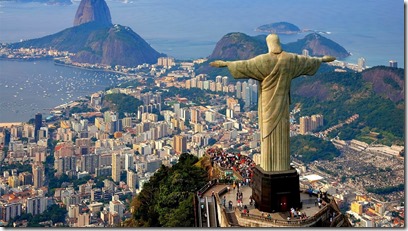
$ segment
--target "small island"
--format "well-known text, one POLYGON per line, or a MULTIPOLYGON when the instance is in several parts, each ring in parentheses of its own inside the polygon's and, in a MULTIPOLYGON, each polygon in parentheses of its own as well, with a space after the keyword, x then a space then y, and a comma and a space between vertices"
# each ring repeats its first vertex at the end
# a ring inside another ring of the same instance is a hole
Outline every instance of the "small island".
POLYGON ((302 32, 296 25, 286 22, 275 22, 277 23, 266 24, 258 27, 255 31, 260 32, 270 33, 281 34, 294 34, 302 32))

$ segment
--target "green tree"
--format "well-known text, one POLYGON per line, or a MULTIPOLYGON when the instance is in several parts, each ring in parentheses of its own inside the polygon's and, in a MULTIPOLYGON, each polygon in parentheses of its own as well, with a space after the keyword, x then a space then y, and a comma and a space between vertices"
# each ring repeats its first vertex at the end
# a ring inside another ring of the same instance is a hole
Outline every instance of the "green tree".
POLYGON ((189 154, 183 153, 180 157, 178 163, 170 168, 163 165, 151 178, 149 182, 144 184, 143 189, 133 200, 131 205, 134 209, 133 218, 125 221, 125 226, 130 227, 194 227, 194 216, 193 199, 195 194, 207 181, 208 177, 205 170, 194 165, 198 162, 198 158, 189 154))
POLYGON ((117 111, 119 114, 119 118, 123 118, 124 114, 127 113, 137 113, 137 109, 142 103, 140 100, 132 96, 120 93, 115 93, 113 94, 109 94, 105 96, 105 100, 109 102, 110 102, 110 107, 109 105, 110 110, 117 111))

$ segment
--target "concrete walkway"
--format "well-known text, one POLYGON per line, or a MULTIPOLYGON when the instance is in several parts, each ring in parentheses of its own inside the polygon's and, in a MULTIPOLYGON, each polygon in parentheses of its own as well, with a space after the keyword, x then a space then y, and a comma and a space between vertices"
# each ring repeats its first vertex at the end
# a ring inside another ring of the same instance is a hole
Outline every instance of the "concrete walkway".
MULTIPOLYGON (((204 194, 204 196, 211 196, 212 192, 217 193, 229 186, 230 187, 230 191, 226 193, 219 195, 221 202, 225 195, 226 203, 226 209, 227 213, 231 213, 231 215, 235 215, 234 210, 237 205, 236 194, 238 190, 236 186, 235 191, 231 185, 223 184, 217 184, 207 190, 204 194), (231 201, 233 206, 232 211, 229 207, 229 201, 231 201)), ((315 201, 318 197, 315 195, 309 196, 309 194, 304 193, 300 193, 301 201, 303 205, 302 209, 299 210, 303 213, 304 211, 309 218, 315 214, 320 211, 319 207, 315 205, 315 201)), ((248 186, 241 186, 239 191, 243 193, 243 208, 245 205, 249 209, 249 213, 255 215, 261 216, 262 212, 255 208, 254 205, 250 205, 249 197, 252 195, 252 188, 248 186)), ((277 212, 275 213, 270 213, 272 220, 273 219, 284 221, 287 221, 287 217, 291 214, 288 212, 277 212)), ((265 217, 268 216, 269 213, 263 213, 265 217)), ((299 220, 299 218, 291 218, 291 220, 299 220)))

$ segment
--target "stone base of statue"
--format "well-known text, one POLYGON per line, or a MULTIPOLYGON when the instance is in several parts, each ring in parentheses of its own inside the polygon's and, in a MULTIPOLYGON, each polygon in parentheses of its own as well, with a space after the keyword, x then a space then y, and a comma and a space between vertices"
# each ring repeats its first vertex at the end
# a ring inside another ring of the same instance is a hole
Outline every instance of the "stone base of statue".
POLYGON ((294 209, 303 207, 300 201, 299 175, 296 170, 297 169, 292 168, 288 171, 270 172, 264 171, 258 164, 254 169, 253 181, 252 188, 252 195, 255 201, 255 207, 261 211, 270 213, 275 212, 284 212, 288 211, 293 207, 294 209))

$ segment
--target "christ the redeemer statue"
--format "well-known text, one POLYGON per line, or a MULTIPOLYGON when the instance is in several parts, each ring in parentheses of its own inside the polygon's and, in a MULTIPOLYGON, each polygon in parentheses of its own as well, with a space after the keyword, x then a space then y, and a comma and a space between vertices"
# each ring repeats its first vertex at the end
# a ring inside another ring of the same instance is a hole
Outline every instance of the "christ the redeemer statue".
POLYGON ((214 67, 227 67, 234 78, 239 79, 244 78, 251 78, 259 81, 258 112, 261 135, 261 160, 260 167, 265 171, 285 171, 290 170, 289 128, 289 109, 290 99, 289 92, 292 79, 304 75, 314 75, 320 66, 321 62, 330 62, 335 60, 335 57, 329 56, 325 56, 321 58, 299 55, 282 51, 279 39, 276 34, 269 34, 266 39, 269 53, 260 55, 248 60, 236 61, 222 61, 220 60, 209 63, 214 67))

